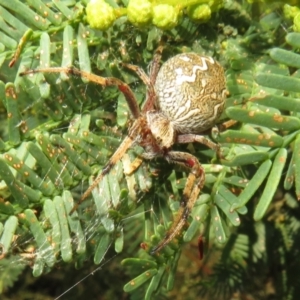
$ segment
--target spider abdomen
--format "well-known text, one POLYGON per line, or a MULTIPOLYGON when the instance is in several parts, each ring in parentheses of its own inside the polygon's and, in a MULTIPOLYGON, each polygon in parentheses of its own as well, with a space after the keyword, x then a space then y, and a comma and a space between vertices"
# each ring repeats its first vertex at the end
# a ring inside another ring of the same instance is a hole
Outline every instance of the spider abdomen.
POLYGON ((199 133, 213 126, 223 111, 226 97, 225 77, 223 67, 212 58, 194 53, 184 53, 175 56, 165 62, 160 69, 156 79, 155 88, 158 98, 158 108, 170 121, 176 131, 182 133, 199 133))

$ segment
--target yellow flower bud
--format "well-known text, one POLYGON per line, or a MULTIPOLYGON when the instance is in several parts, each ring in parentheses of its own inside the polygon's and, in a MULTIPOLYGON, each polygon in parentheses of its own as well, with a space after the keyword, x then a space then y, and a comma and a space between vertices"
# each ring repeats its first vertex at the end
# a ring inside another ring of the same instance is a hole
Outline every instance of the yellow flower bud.
POLYGON ((290 19, 296 18, 295 17, 300 11, 300 9, 296 6, 291 6, 287 4, 286 3, 283 7, 283 13, 285 18, 290 19))
POLYGON ((150 24, 152 19, 152 4, 147 0, 130 0, 127 7, 127 16, 129 21, 134 25, 138 27, 142 27, 150 24))
POLYGON ((187 12, 188 15, 191 20, 198 22, 207 22, 211 17, 211 11, 210 7, 206 4, 201 4, 203 5, 193 5, 188 7, 187 12))
POLYGON ((298 13, 294 18, 293 23, 294 21, 293 29, 294 31, 299 32, 300 32, 300 13, 298 13))
POLYGON ((162 4, 154 6, 153 11, 153 21, 152 19, 153 24, 159 28, 166 30, 169 30, 175 27, 178 23, 179 12, 172 6, 167 4, 162 4))

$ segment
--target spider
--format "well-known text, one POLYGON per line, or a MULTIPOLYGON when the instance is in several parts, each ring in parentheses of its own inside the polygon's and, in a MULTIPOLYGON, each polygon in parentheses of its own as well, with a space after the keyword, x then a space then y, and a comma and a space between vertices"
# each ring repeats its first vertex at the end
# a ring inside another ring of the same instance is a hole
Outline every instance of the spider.
MULTIPOLYGON (((82 196, 80 200, 73 208, 70 213, 71 214, 77 209, 80 203, 86 199, 103 178, 123 156, 127 150, 136 143, 145 149, 142 158, 150 160, 159 157, 166 159, 170 163, 175 163, 190 169, 180 202, 180 208, 172 225, 160 243, 151 249, 150 253, 155 254, 168 244, 175 236, 181 232, 205 182, 205 172, 197 158, 191 154, 186 152, 172 151, 172 145, 199 142, 219 152, 219 146, 200 134, 213 126, 223 111, 226 97, 225 77, 223 67, 211 57, 201 55, 194 53, 185 53, 179 54, 169 59, 159 68, 162 52, 161 45, 155 52, 153 61, 151 62, 149 76, 139 67, 128 64, 123 64, 127 68, 136 72, 147 88, 145 100, 140 110, 134 94, 129 86, 121 80, 111 77, 103 77, 82 71, 73 67, 65 67, 43 68, 25 71, 19 75, 32 74, 39 72, 62 73, 79 76, 102 86, 116 86, 124 94, 133 119, 133 123, 128 130, 128 134, 94 181, 82 196)), ((139 165, 132 167, 134 171, 139 165)))

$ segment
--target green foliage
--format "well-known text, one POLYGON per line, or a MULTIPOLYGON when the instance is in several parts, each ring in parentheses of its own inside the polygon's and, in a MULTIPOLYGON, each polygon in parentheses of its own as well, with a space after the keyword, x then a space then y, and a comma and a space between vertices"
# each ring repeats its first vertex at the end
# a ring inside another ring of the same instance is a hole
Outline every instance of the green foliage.
MULTIPOLYGON (((122 270, 105 276, 113 281, 118 273, 127 271, 129 278, 114 286, 118 291, 109 298, 119 298, 122 283, 133 299, 158 299, 165 296, 196 298, 200 293, 212 299, 228 298, 235 292, 245 291, 254 295, 255 299, 263 299, 271 266, 281 268, 274 278, 274 289, 281 298, 299 298, 297 247, 300 224, 299 210, 300 184, 299 58, 300 34, 282 32, 283 16, 271 10, 259 19, 259 11, 266 7, 262 4, 241 4, 237 1, 227 1, 223 10, 220 1, 209 2, 213 13, 209 23, 194 24, 184 14, 176 27, 170 26, 168 31, 161 31, 151 25, 146 29, 132 26, 114 1, 107 1, 120 14, 108 31, 100 31, 89 27, 85 14, 85 4, 78 1, 33 1, 0 0, 0 96, 1 102, 0 177, 1 181, 0 222, 1 269, 0 287, 3 292, 14 283, 26 265, 31 265, 34 277, 58 269, 65 274, 71 263, 79 268, 91 261, 102 266, 108 253, 114 252, 123 257, 122 270), (156 48, 162 40, 167 40, 164 46, 163 61, 178 52, 193 51, 216 57, 225 67, 229 95, 222 121, 235 120, 235 124, 229 129, 220 126, 220 132, 211 135, 221 144, 224 159, 218 159, 215 153, 201 145, 180 146, 181 151, 189 151, 198 157, 206 172, 205 186, 191 214, 186 231, 155 256, 149 255, 148 250, 163 238, 177 211, 187 175, 185 170, 169 165, 165 161, 144 162, 138 170, 130 175, 124 175, 124 171, 142 150, 137 147, 129 151, 71 217, 68 213, 124 138, 130 123, 126 103, 116 88, 105 88, 93 85, 79 78, 45 73, 22 77, 17 74, 30 68, 74 65, 84 71, 119 78, 131 85, 140 104, 144 100, 145 88, 134 74, 122 68, 120 62, 129 62, 147 69, 156 48), (198 246, 187 252, 188 245, 195 245, 195 237, 200 235, 198 246), (196 257, 199 249, 204 258, 201 267, 196 257), (181 271, 186 264, 185 273, 195 278, 187 280, 181 271), (192 257, 190 265, 186 257, 192 257)), ((167 4, 176 7, 177 1, 156 1, 155 5, 167 4)), ((190 5, 197 5, 196 1, 185 1, 190 5)))
POLYGON ((21 263, 17 264, 14 263, 14 259, 5 259, 1 264, 1 268, 0 283, 1 281, 0 290, 1 295, 6 288, 10 287, 13 287, 14 284, 17 279, 24 270, 26 266, 26 265, 21 263))

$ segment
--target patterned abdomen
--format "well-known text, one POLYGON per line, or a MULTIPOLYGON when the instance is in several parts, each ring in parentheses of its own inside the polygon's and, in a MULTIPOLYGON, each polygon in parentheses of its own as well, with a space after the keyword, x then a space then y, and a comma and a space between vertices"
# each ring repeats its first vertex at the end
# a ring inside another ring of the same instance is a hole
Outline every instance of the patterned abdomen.
POLYGON ((177 132, 184 133, 199 133, 213 126, 223 111, 226 97, 225 77, 223 69, 220 64, 210 57, 204 56, 194 53, 187 53, 174 56, 163 64, 158 74, 155 85, 155 89, 158 96, 158 108, 170 121, 177 132))

